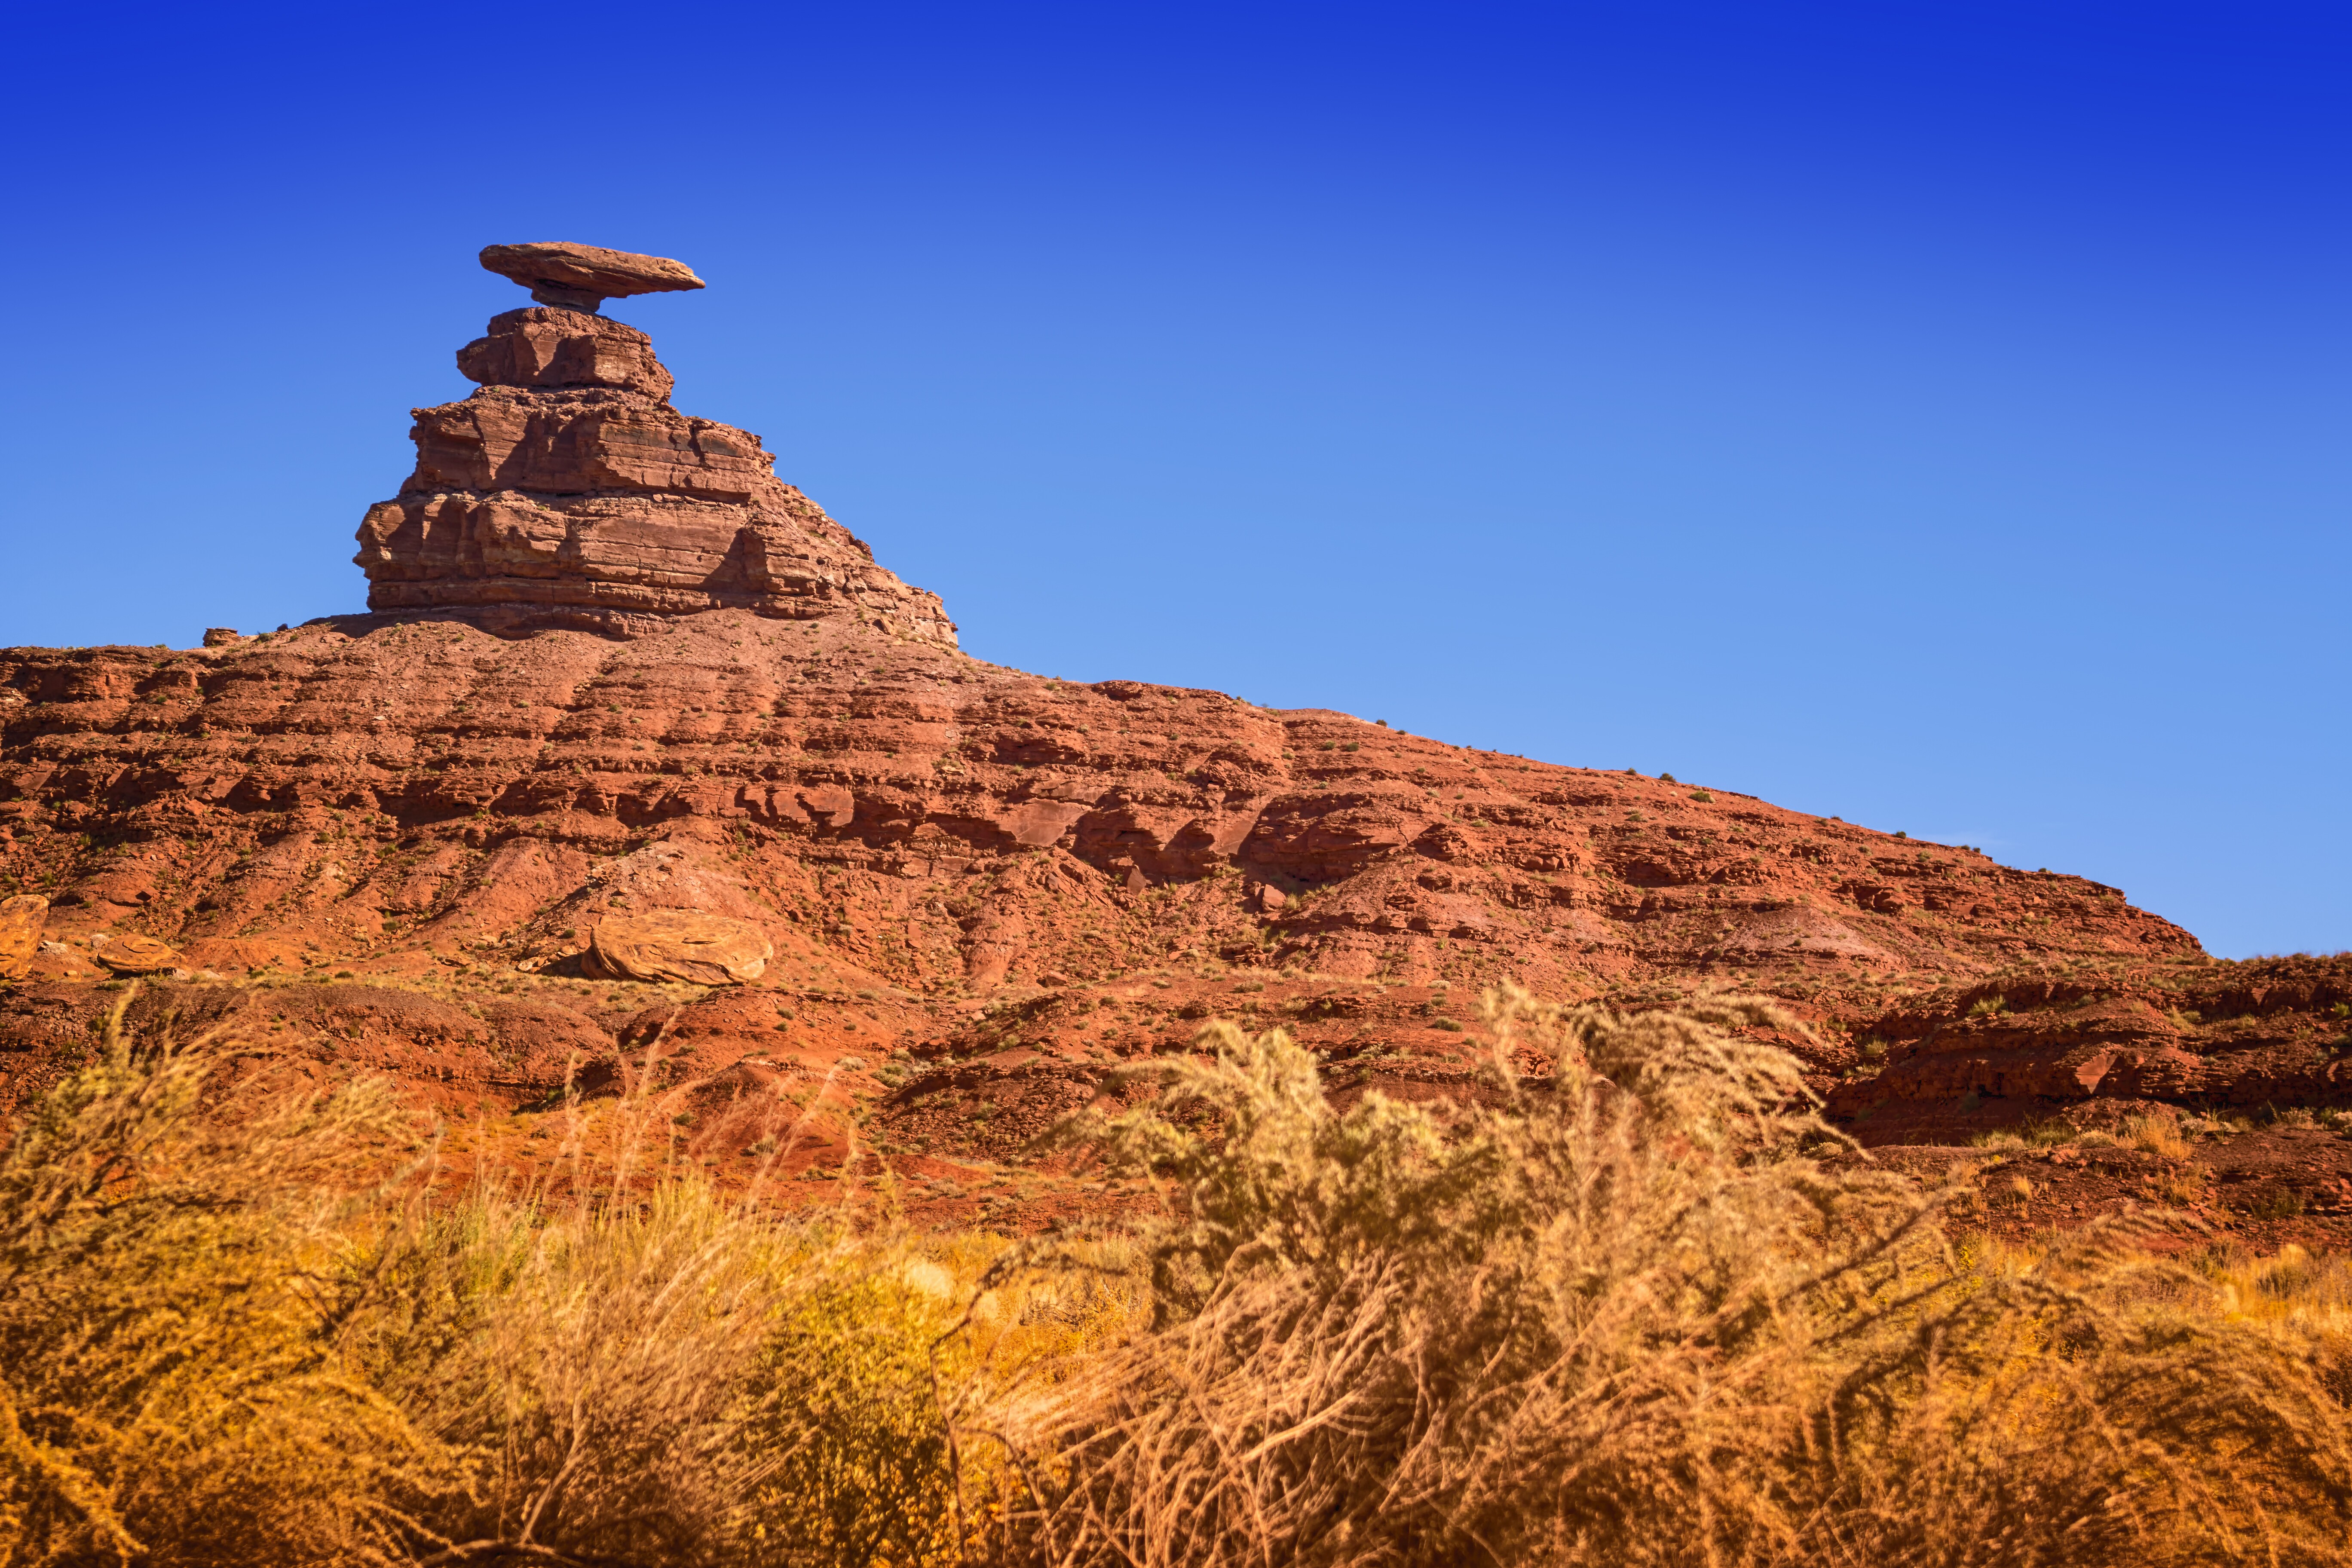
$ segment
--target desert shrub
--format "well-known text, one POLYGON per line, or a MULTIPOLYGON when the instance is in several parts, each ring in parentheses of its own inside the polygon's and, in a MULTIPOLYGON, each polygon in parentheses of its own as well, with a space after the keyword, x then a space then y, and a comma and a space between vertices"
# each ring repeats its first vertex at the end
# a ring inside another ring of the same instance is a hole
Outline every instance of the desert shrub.
MULTIPOLYGON (((713 1191, 657 1156, 669 1110, 656 1098, 598 1109, 611 1157, 595 1201, 555 1203, 492 1181, 423 1202, 434 1169, 425 1126, 379 1081, 323 1089, 301 1069, 220 1037, 138 1048, 117 1013, 95 1064, 60 1086, 14 1135, 0 1171, 0 1563, 415 1563, 918 1564, 953 1561, 959 1499, 929 1355, 990 1259, 952 1256, 943 1269, 899 1230, 786 1219, 713 1191)), ((967 1397, 1003 1385, 998 1371, 1081 1342, 1064 1324, 976 1323, 946 1367, 967 1397)))
POLYGON ((2069 1144, 2110 1145, 2116 1141, 2112 1134, 2088 1133, 2061 1120, 2052 1119, 1973 1135, 1969 1146, 1991 1149, 2041 1148, 2069 1144))
POLYGON ((96 1061, 62 1082, 16 1131, 0 1164, 0 1563, 344 1563, 397 1551, 404 1529, 390 1493, 430 1489, 448 1475, 434 1447, 362 1374, 352 1352, 352 1322, 373 1306, 374 1284, 339 1267, 350 1234, 387 1212, 417 1128, 379 1085, 321 1089, 296 1068, 218 1037, 141 1047, 122 1026, 128 991, 105 1023, 96 1061))
POLYGON ((675 1103, 655 1097, 597 1109, 609 1166, 577 1202, 484 1183, 432 1199, 428 1131, 377 1084, 323 1088, 292 1065, 219 1037, 139 1048, 111 1022, 97 1061, 50 1095, 0 1161, 0 1563, 509 1563, 940 1568, 957 1563, 2001 1563, 2341 1561, 2348 1480, 2342 1399, 2352 1389, 2344 1264, 2299 1255, 2162 1263, 2110 1232, 2038 1253, 1947 1245, 1931 1198, 1877 1171, 1810 1113, 1795 1059, 1742 1037, 1777 1015, 1724 1002, 1636 1016, 1549 1006, 1515 991, 1489 999, 1496 1059, 1490 1102, 1449 1108, 1325 1100, 1310 1058, 1283 1037, 1212 1026, 1214 1062, 1172 1061, 1160 1104, 1071 1134, 1180 1186, 1174 1215, 1142 1243, 920 1239, 880 1216, 793 1219, 716 1194, 667 1149, 675 1103))
POLYGON ((669 1563, 719 1561, 762 1461, 746 1436, 755 1363, 788 1283, 770 1269, 770 1229, 695 1181, 664 1180, 600 1205, 544 1208, 526 1198, 480 1189, 428 1218, 375 1261, 393 1300, 372 1319, 365 1353, 374 1384, 462 1467, 465 1485, 400 1499, 427 1542, 488 1556, 531 1551, 669 1563))
POLYGON ((2134 1116, 2126 1120, 2119 1131, 2119 1141, 2127 1147, 2156 1154, 2173 1162, 2184 1161, 2190 1157, 2191 1148, 2177 1116, 2160 1115, 2134 1116))
POLYGON ((747 1447, 763 1458, 740 1531, 741 1562, 766 1564, 912 1565, 953 1563, 960 1548, 959 1490, 947 1426, 940 1407, 933 1348, 956 1321, 960 1293, 954 1274, 902 1246, 896 1248, 847 1245, 815 1249, 794 1263, 800 1282, 761 1350, 747 1447))
POLYGON ((544 1208, 480 1192, 425 1226, 398 1289, 408 1313, 371 1347, 379 1382, 467 1469, 465 1493, 416 1498, 408 1505, 436 1542, 467 1548, 468 1556, 677 1564, 716 1563, 815 1568, 912 1568, 959 1562, 964 1521, 996 1487, 989 1459, 959 1466, 942 1400, 983 1403, 1027 1363, 1082 1342, 1061 1322, 1034 1321, 1043 1285, 1003 1290, 969 1310, 998 1242, 930 1246, 891 1226, 855 1229, 831 1213, 794 1220, 721 1199, 688 1176, 600 1207, 544 1208))
POLYGON ((762 1398, 751 1445, 769 1459, 742 1532, 744 1563, 908 1568, 971 1562, 1011 1486, 1002 1444, 956 1444, 959 1423, 984 1431, 999 1413, 1034 1396, 1033 1381, 1122 1338, 1139 1319, 1141 1298, 1128 1249, 1115 1243, 1047 1247, 1065 1267, 1041 1272, 1025 1250, 978 1235, 942 1244, 893 1233, 839 1243, 802 1261, 802 1286, 763 1352, 762 1398))
POLYGON ((1600 1008, 1562 1009, 1508 990, 1489 1002, 1497 1043, 1495 1103, 1448 1113, 1367 1096, 1342 1112, 1324 1100, 1309 1057, 1283 1036, 1212 1027, 1214 1063, 1172 1063, 1160 1103, 1083 1131, 1111 1160, 1178 1182, 1185 1203, 1149 1248, 1155 1330, 1092 1354, 1045 1396, 996 1419, 1025 1489, 1003 1522, 1008 1556, 1066 1564, 2125 1563, 2339 1560, 2348 1466, 2343 1418, 2299 1349, 2183 1302, 2208 1286, 2102 1232, 2016 1268, 1987 1268, 1945 1244, 1933 1203, 1858 1158, 1811 1113, 1793 1058, 1741 1037, 1744 1026, 1787 1021, 1728 1003, 1628 1018, 1600 1008), (1515 1079, 1514 1054, 1557 1064, 1548 1085, 1515 1079))
POLYGON ((2311 1356, 2320 1378, 2340 1403, 2352 1404, 2352 1258, 2339 1252, 2317 1258, 2290 1244, 2270 1258, 2254 1258, 2227 1249, 2207 1253, 2198 1268, 2217 1289, 2217 1305, 2225 1317, 2269 1331, 2311 1356))
POLYGON ((2308 1205, 2308 1194, 2285 1183, 2272 1183, 2258 1188, 2248 1204, 2246 1212, 2257 1218, 2276 1220, 2294 1217, 2303 1214, 2308 1205))

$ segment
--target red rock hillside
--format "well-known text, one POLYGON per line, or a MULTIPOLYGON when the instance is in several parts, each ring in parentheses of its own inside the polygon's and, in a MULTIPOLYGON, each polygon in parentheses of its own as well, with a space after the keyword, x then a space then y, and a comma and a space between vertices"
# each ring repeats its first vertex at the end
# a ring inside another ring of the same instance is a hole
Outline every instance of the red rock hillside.
POLYGON ((936 598, 902 584, 808 500, 776 479, 756 437, 679 415, 645 336, 581 308, 541 305, 503 314, 458 359, 479 392, 415 416, 416 471, 360 529, 373 611, 200 648, 11 649, 0 655, 0 894, 20 895, 16 985, 0 1003, 0 1110, 79 1061, 120 977, 145 973, 140 1017, 235 1023, 340 1069, 389 1069, 478 1127, 516 1131, 573 1086, 650 1082, 697 1106, 693 1147, 724 1174, 780 1133, 791 1170, 832 1170, 854 1143, 879 1147, 921 1213, 1023 1221, 1118 1199, 1034 1172, 1027 1140, 1101 1092, 1123 1060, 1184 1047, 1202 1018, 1284 1024, 1328 1057, 1338 1088, 1455 1093, 1480 1056, 1475 995, 1496 980, 1639 1007, 1712 986, 1774 994, 1815 1028, 1797 1040, 1834 1111, 1866 1139, 1919 1142, 2065 1115, 2085 1124, 2155 1107, 2337 1106, 2347 1097, 2346 961, 2215 963, 2188 933, 2099 883, 1784 810, 1717 784, 1566 767, 1444 745, 1324 710, 1270 710, 1212 691, 1033 677, 963 655, 936 598), (665 978, 591 933, 663 910, 693 910, 736 935, 722 985, 665 978))

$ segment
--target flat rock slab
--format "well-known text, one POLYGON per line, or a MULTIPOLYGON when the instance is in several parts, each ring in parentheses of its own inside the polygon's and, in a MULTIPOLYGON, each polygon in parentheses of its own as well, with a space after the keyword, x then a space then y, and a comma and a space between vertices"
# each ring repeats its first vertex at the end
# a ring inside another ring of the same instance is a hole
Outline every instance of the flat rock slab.
POLYGON ((99 963, 118 974, 142 975, 166 973, 184 966, 184 961, 173 948, 157 939, 136 933, 124 933, 93 940, 92 952, 99 963))
POLYGON ((47 905, 47 899, 35 895, 18 895, 0 901, 0 980, 12 981, 21 979, 28 973, 38 948, 47 905))
POLYGON ((707 285, 688 267, 673 259, 567 242, 532 242, 486 247, 479 254, 481 266, 530 289, 534 299, 547 304, 593 311, 601 299, 632 296, 653 292, 703 289, 707 285))
POLYGON ((719 985, 743 984, 760 977, 774 952, 765 933, 748 921, 692 912, 662 910, 637 915, 608 916, 593 929, 583 966, 607 978, 719 985))

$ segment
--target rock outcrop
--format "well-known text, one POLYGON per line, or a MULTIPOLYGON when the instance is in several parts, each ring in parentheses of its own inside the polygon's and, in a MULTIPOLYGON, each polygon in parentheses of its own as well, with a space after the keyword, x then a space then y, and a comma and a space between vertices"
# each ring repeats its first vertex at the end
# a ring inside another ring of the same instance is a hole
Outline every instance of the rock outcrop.
POLYGON ((797 625, 730 609, 667 618, 633 641, 565 630, 494 637, 463 617, 344 616, 208 650, 110 648, 0 652, 0 885, 53 889, 52 930, 139 929, 173 942, 195 967, 385 964, 490 951, 510 964, 557 947, 610 910, 684 908, 762 924, 792 973, 818 959, 920 993, 1081 982, 1183 954, 1406 984, 1519 978, 1559 994, 1683 980, 1804 990, 1966 982, 2022 965, 2194 955, 2190 935, 2097 883, 1783 809, 1735 792, 1458 748, 1323 710, 1269 710, 1213 691, 1034 678, 844 616, 797 625))
POLYGON ((89 945, 99 963, 116 974, 140 976, 175 973, 183 967, 181 956, 167 943, 137 931, 98 933, 89 945))
POLYGON ((2096 1124, 2163 1104, 2242 1110, 2352 1103, 2352 957, 2268 959, 2221 966, 2190 962, 2045 972, 2025 969, 1921 994, 1852 1024, 1854 1040, 1869 1043, 1828 1097, 1830 1109, 1869 1141, 1914 1141, 2056 1118, 2096 1124))
POLYGON ((657 983, 672 982, 711 986, 740 985, 759 979, 774 952, 773 946, 755 923, 688 910, 658 910, 640 916, 609 914, 595 926, 583 964, 583 972, 602 979, 657 983))
MULTIPOLYGON (((457 355, 459 370, 481 388, 463 402, 414 411, 417 465, 395 498, 370 508, 357 534, 372 610, 457 614, 485 628, 516 634, 554 626, 638 636, 655 617, 734 607, 784 620, 852 616, 887 634, 951 648, 955 632, 936 595, 912 588, 876 563, 865 544, 772 471, 774 459, 754 435, 671 408, 672 380, 644 333, 582 309, 543 304, 503 313, 457 355)), ((491 247, 491 252, 533 252, 493 268, 526 279, 556 265, 543 252, 578 253, 561 275, 607 294, 701 285, 646 280, 679 264, 578 247, 491 247)))

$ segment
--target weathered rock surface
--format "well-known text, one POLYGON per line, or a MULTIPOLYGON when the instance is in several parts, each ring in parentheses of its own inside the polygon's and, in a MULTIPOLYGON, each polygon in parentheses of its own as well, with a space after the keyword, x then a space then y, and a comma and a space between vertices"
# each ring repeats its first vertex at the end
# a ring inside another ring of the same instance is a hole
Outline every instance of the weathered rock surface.
POLYGON ((624 323, 567 309, 530 306, 492 318, 487 334, 457 351, 457 367, 467 378, 481 384, 531 389, 604 388, 640 394, 657 401, 667 400, 675 384, 669 373, 657 361, 647 335, 624 323))
POLYGON ((170 973, 182 967, 184 960, 169 944, 136 931, 107 933, 92 942, 91 951, 100 963, 117 974, 147 975, 170 973))
MULTIPOLYGON (((222 1028, 250 1042, 311 1056, 331 1071, 385 1072, 431 1103, 468 1106, 489 1098, 504 1103, 537 1104, 572 1087, 611 1080, 617 1069, 612 1027, 554 998, 493 994, 455 997, 378 984, 329 983, 276 986, 193 984, 148 979, 129 1001, 129 1024, 137 1034, 174 1030, 183 1038, 222 1028)), ((53 982, 25 986, 0 1000, 0 1118, 14 1116, 88 1049, 110 1007, 125 999, 121 989, 53 982)))
POLYGON ((755 923, 688 910, 658 910, 640 916, 608 914, 594 927, 583 969, 595 978, 657 983, 671 982, 714 986, 744 984, 760 978, 775 949, 755 923))
POLYGON ((659 618, 632 642, 564 630, 498 637, 460 618, 343 617, 205 651, 17 649, 0 655, 1 885, 53 891, 52 930, 138 929, 169 940, 203 967, 430 963, 488 945, 510 963, 542 953, 613 909, 688 908, 762 924, 794 973, 832 963, 921 993, 1091 980, 1181 955, 1409 984, 1517 978, 1563 994, 1682 981, 1765 985, 1789 995, 1842 987, 1874 1017, 1877 993, 2044 964, 2194 956, 2189 935, 2084 879, 2010 869, 1979 854, 1800 815, 1730 792, 1463 750, 1322 710, 1270 711, 1214 692, 1035 679, 843 616, 796 624, 727 610, 659 618))
POLYGON ((478 254, 482 267, 531 289, 533 299, 542 303, 592 311, 606 298, 705 288, 704 282, 687 265, 672 259, 567 242, 531 242, 488 246, 478 254))
MULTIPOLYGON (((1480 1051, 1475 994, 1499 979, 1639 1008, 1715 986, 1777 995, 1814 1029, 1797 1047, 1838 1117, 1868 1142, 1929 1141, 2059 1115, 2113 1118, 2137 1106, 2349 1103, 2347 959, 2216 963, 2185 932, 2099 884, 1784 810, 1733 792, 1452 747, 1324 710, 1268 710, 1213 691, 1037 679, 840 616, 795 623, 729 609, 659 619, 632 641, 562 629, 499 637, 460 617, 345 616, 204 651, 122 647, 0 652, 0 890, 46 891, 55 902, 20 1000, 0 1002, 0 1111, 54 1076, 54 1055, 8 1055, 8 1019, 39 994, 81 994, 115 934, 150 934, 222 983, 173 987, 187 1016, 202 996, 331 992, 351 1001, 302 1036, 326 1063, 378 1066, 465 1103, 536 1104, 554 1068, 517 1078, 497 1066, 499 1024, 477 1022, 483 1062, 445 1077, 442 1047, 350 1044, 405 1027, 415 987, 493 1020, 525 1000, 584 1019, 581 1058, 635 1062, 666 1019, 698 1048, 664 1069, 722 1143, 734 1095, 823 1092, 794 1162, 843 1159, 859 1116, 920 1158, 1019 1158, 1034 1124, 1114 1089, 1109 1065, 1181 1047, 1208 1016, 1290 1027, 1325 1058, 1342 1092, 1470 1093, 1480 1051), (599 923, 664 910, 749 922, 775 951, 758 978, 717 993, 593 977, 581 960, 599 923)), ((971 1192, 936 1199, 942 1218, 980 1215, 971 1192)))
POLYGON ((2219 1109, 2352 1104, 2352 954, 2328 958, 2271 959, 2222 966, 2178 962, 2063 973, 2012 973, 1912 998, 1876 1016, 1854 1020, 1853 1038, 1871 1043, 1828 1097, 1832 1113, 1851 1121, 1865 1141, 1907 1141, 2058 1117, 2090 1122, 2113 1121, 2155 1103, 2219 1109))

